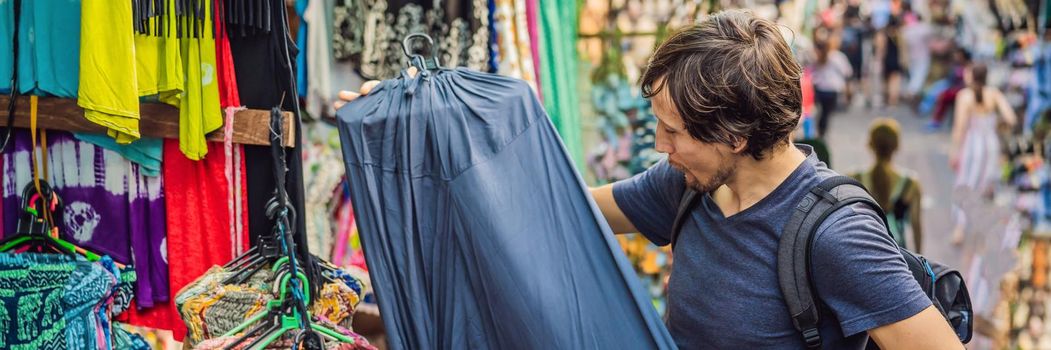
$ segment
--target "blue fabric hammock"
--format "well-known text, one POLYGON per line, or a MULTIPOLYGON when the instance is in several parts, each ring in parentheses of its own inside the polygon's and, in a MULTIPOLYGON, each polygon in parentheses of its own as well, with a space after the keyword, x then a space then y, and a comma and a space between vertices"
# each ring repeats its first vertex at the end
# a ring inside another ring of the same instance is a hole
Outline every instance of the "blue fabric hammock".
POLYGON ((400 349, 674 349, 674 343, 635 276, 533 91, 521 80, 460 69, 445 69, 381 82, 372 92, 338 110, 339 128, 355 212, 369 269, 392 348, 400 349))

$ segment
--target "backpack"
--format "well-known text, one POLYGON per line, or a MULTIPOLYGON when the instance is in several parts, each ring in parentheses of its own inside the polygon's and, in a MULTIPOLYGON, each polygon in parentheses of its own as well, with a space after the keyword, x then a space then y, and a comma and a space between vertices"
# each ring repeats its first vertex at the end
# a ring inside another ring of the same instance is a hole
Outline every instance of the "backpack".
MULTIPOLYGON (((835 176, 821 182, 800 199, 784 228, 779 243, 777 262, 779 284, 792 318, 794 327, 800 332, 809 349, 821 349, 821 339, 818 329, 819 321, 819 306, 812 291, 813 284, 810 278, 810 251, 816 231, 825 218, 840 208, 857 203, 866 204, 878 213, 886 227, 886 215, 860 182, 845 176, 835 176)), ((973 313, 970 298, 962 276, 959 272, 909 251, 899 246, 899 250, 915 279, 963 343, 969 342, 973 332, 973 313)), ((671 241, 673 251, 684 221, 701 196, 694 189, 687 189, 683 194, 673 226, 671 241)))

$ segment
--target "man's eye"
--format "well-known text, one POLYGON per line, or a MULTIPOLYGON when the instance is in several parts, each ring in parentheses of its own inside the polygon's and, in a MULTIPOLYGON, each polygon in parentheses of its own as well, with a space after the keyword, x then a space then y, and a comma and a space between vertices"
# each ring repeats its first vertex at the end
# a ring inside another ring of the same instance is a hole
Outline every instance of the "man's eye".
POLYGON ((667 133, 674 134, 676 131, 672 129, 665 128, 665 130, 667 133))

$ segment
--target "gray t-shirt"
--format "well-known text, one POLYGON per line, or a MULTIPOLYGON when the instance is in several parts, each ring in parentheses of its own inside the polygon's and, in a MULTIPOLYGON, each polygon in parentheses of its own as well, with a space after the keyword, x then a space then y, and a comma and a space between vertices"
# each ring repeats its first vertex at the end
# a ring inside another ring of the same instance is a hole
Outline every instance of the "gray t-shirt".
MULTIPOLYGON (((779 287, 776 269, 778 242, 783 227, 799 198, 821 181, 836 174, 816 158, 809 146, 798 146, 808 157, 782 184, 755 205, 727 218, 707 194, 684 223, 676 248, 668 290, 668 328, 679 347, 685 349, 711 348, 728 349, 806 349, 803 340, 794 328, 779 287)), ((812 251, 811 271, 822 311, 820 331, 825 349, 862 349, 867 339, 866 331, 908 318, 931 306, 873 210, 859 204, 842 208, 828 217, 819 228, 812 251)), ((662 161, 641 174, 615 184, 613 193, 617 204, 641 233, 658 245, 668 245, 671 228, 684 187, 683 174, 662 161)))

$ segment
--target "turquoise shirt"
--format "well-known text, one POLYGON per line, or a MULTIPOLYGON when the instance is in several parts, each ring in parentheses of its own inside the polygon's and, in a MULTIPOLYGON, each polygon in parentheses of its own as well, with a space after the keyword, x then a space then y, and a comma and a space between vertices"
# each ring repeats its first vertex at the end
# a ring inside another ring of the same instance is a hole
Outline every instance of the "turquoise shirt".
MULTIPOLYGON (((81 0, 33 0, 21 2, 21 12, 19 27, 19 89, 21 93, 72 98, 77 96, 79 80, 79 57, 81 17, 81 0)), ((0 48, 0 91, 9 92, 12 75, 13 61, 13 34, 14 12, 12 1, 0 1, 0 48)))

